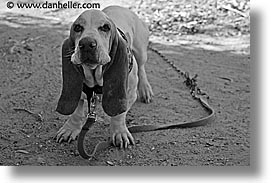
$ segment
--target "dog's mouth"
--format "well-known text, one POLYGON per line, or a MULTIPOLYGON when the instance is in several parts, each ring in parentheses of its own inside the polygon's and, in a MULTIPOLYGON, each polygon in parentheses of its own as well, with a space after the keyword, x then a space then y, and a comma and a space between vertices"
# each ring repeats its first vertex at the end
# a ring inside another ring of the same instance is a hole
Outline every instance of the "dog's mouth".
POLYGON ((97 50, 97 51, 92 53, 86 52, 82 52, 78 49, 76 49, 74 53, 72 55, 71 60, 73 64, 78 65, 84 65, 92 69, 96 68, 99 65, 104 65, 110 62, 110 58, 109 55, 105 54, 104 51, 97 50))
POLYGON ((80 65, 85 65, 86 66, 90 69, 92 70, 96 69, 96 68, 99 64, 83 63, 80 65))
POLYGON ((79 58, 75 59, 76 58, 72 59, 72 63, 77 66, 81 67, 82 66, 86 66, 88 68, 92 70, 94 69, 99 65, 101 64, 96 64, 85 61, 86 62, 81 61, 79 58))
POLYGON ((96 52, 94 53, 81 52, 77 55, 79 55, 79 59, 81 62, 81 63, 90 65, 99 64, 99 57, 97 53, 96 52))
POLYGON ((80 55, 79 53, 75 53, 74 55, 73 53, 72 60, 71 58, 72 63, 78 66, 82 66, 84 65, 91 69, 95 69, 99 64, 100 66, 100 63, 98 63, 97 59, 88 57, 82 58, 84 57, 78 56, 80 55))

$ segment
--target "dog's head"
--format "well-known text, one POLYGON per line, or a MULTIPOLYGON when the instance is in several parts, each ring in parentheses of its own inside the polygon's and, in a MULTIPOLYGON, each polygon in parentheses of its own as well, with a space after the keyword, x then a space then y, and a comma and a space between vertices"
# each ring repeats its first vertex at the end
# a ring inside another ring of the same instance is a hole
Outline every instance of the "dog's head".
POLYGON ((92 69, 93 69, 98 65, 104 65, 110 62, 111 60, 109 53, 110 53, 114 36, 116 32, 116 28, 114 24, 110 18, 103 12, 98 10, 87 10, 80 15, 71 26, 70 34, 70 38, 74 45, 74 52, 71 58, 72 63, 77 64, 85 65, 92 69))

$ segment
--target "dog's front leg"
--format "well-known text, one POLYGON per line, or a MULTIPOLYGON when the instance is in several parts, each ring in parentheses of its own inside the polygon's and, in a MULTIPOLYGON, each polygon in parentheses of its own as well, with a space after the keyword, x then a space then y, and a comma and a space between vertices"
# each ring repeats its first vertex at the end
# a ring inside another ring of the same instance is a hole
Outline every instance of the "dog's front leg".
POLYGON ((125 120, 126 118, 126 113, 128 112, 125 112, 121 114, 113 117, 111 117, 111 122, 110 126, 111 134, 113 145, 118 146, 121 148, 125 147, 126 148, 127 148, 129 144, 134 144, 134 139, 126 126, 125 120))
POLYGON ((112 141, 115 146, 119 146, 121 149, 124 145, 125 148, 127 148, 129 144, 135 145, 133 144, 135 144, 133 136, 131 134, 128 129, 126 125, 126 115, 128 111, 131 107, 135 101, 137 97, 136 88, 137 90, 137 80, 138 82, 137 76, 135 77, 130 77, 129 80, 131 83, 131 84, 128 90, 128 107, 129 107, 127 111, 123 113, 113 117, 111 117, 111 122, 110 126, 112 141))
POLYGON ((122 148, 124 146, 126 149, 129 144, 135 144, 133 136, 131 134, 126 126, 126 115, 129 110, 136 100, 137 98, 137 85, 138 81, 137 72, 137 66, 135 61, 134 64, 132 72, 129 76, 128 81, 128 88, 127 92, 128 98, 128 110, 125 112, 119 115, 112 117, 111 118, 111 122, 110 126, 112 141, 115 146, 118 146, 122 148))
POLYGON ((124 146, 126 149, 129 144, 135 144, 133 136, 131 134, 126 126, 125 119, 126 121, 126 115, 136 100, 137 98, 137 86, 138 82, 137 69, 137 64, 135 59, 134 57, 133 67, 131 72, 128 78, 128 87, 127 91, 128 101, 128 110, 125 112, 119 115, 112 117, 111 118, 111 122, 110 126, 112 141, 115 146, 118 146, 122 148, 124 146))
POLYGON ((56 141, 60 143, 63 141, 66 141, 71 142, 71 141, 76 139, 81 130, 83 124, 84 114, 83 103, 84 105, 84 94, 82 94, 81 98, 75 111, 74 112, 65 123, 59 130, 56 135, 56 141))

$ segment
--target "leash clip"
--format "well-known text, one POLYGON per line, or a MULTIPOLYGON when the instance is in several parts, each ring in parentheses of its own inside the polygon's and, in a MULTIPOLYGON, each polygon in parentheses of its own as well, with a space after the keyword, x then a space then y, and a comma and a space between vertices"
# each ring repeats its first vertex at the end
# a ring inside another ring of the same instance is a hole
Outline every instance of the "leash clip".
POLYGON ((97 116, 96 115, 95 111, 99 100, 99 96, 94 92, 93 91, 91 98, 92 99, 88 99, 88 111, 87 118, 92 118, 93 116, 97 116))

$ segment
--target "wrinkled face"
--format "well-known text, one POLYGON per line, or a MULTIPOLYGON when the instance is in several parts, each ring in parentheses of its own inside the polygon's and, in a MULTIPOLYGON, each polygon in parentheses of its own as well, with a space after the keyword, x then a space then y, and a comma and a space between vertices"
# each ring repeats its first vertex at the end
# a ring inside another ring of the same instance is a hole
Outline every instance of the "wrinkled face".
POLYGON ((88 10, 84 12, 76 19, 71 28, 70 36, 75 43, 75 49, 72 55, 71 60, 74 64, 80 64, 85 65, 92 69, 96 68, 99 65, 104 65, 108 63, 111 59, 109 55, 111 34, 111 29, 113 25, 111 21, 102 11, 96 10, 88 10))

